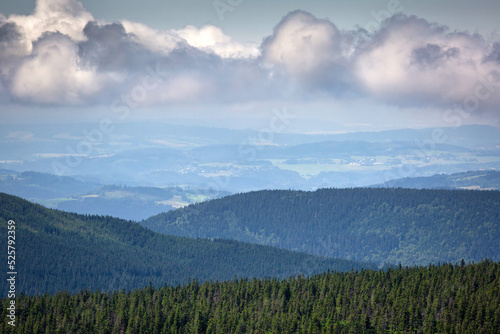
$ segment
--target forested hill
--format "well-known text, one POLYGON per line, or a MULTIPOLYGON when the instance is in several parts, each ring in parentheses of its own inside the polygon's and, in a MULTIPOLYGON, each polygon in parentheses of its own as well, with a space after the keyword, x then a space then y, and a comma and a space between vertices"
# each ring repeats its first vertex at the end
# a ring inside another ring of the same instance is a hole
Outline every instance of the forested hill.
MULTIPOLYGON (((16 327, 9 326, 5 320, 0 326, 0 333, 255 333, 460 333, 497 333, 500 326, 500 264, 491 262, 484 262, 474 265, 446 265, 417 268, 390 269, 386 271, 367 271, 343 273, 325 273, 310 278, 298 277, 280 281, 275 279, 257 280, 244 279, 227 282, 193 282, 181 287, 144 288, 130 293, 122 292, 109 293, 84 291, 71 295, 65 292, 54 295, 32 296, 18 296, 16 303, 17 312, 16 327)), ((0 315, 5 319, 8 311, 9 299, 2 298, 0 315)))
MULTIPOLYGON (((86 289, 94 290, 135 289, 146 286, 151 282, 154 286, 171 285, 187 282, 189 278, 201 280, 228 280, 238 277, 286 277, 294 275, 319 273, 329 270, 348 271, 352 269, 373 268, 373 264, 362 264, 351 261, 330 259, 235 241, 190 239, 164 235, 149 230, 136 223, 110 217, 78 215, 45 208, 13 196, 0 193, 0 249, 7 251, 7 220, 15 220, 15 252, 16 269, 19 275, 16 286, 17 293, 52 293, 64 290, 74 292, 86 289)), ((6 296, 7 282, 4 278, 0 284, 0 290, 6 296)))
POLYGON ((197 237, 219 237, 281 247, 287 249, 334 257, 375 262, 381 265, 385 263, 411 265, 415 264, 424 265, 441 262, 478 261, 485 258, 500 260, 500 191, 431 190, 358 188, 354 189, 321 189, 314 192, 292 191, 261 191, 239 194, 194 205, 151 217, 141 223, 156 231, 175 235, 197 237))

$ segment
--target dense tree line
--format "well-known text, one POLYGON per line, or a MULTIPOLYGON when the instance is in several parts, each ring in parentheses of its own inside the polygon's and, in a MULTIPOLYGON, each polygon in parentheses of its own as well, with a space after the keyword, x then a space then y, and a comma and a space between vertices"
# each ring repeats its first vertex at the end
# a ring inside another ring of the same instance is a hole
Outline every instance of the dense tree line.
POLYGON ((244 193, 193 205, 152 217, 141 223, 153 230, 174 235, 196 237, 220 237, 268 245, 320 255, 386 264, 423 265, 440 262, 479 261, 484 258, 500 260, 500 191, 437 190, 356 188, 352 189, 322 189, 312 192, 279 190, 244 193))
MULTIPOLYGON (((300 276, 281 280, 275 279, 242 279, 224 282, 210 282, 200 283, 194 280, 182 286, 147 287, 130 292, 122 291, 109 292, 83 291, 73 294, 62 292, 52 295, 31 296, 21 295, 16 299, 17 311, 16 327, 12 327, 3 322, 1 333, 146 333, 150 334, 157 333, 497 333, 500 326, 500 263, 486 261, 476 264, 447 264, 425 267, 390 268, 384 271, 362 270, 357 272, 337 273, 328 272, 308 278, 300 276)), ((9 300, 3 298, 2 302, 2 315, 4 319, 9 300)))
MULTIPOLYGON (((94 290, 137 289, 151 282, 154 286, 183 284, 191 277, 200 281, 213 280, 227 280, 236 277, 287 277, 300 274, 309 275, 331 270, 343 271, 363 268, 375 268, 373 264, 320 257, 264 246, 220 239, 207 240, 183 238, 165 235, 148 230, 137 223, 106 216, 81 215, 48 209, 13 196, 0 193, 0 237, 0 249, 5 250, 5 264, 7 264, 7 221, 11 219, 16 222, 16 266, 20 276, 16 290, 31 294, 48 292, 53 293, 64 290, 71 292, 87 289, 94 290)), ((7 292, 7 280, 1 279, 0 291, 7 292)))

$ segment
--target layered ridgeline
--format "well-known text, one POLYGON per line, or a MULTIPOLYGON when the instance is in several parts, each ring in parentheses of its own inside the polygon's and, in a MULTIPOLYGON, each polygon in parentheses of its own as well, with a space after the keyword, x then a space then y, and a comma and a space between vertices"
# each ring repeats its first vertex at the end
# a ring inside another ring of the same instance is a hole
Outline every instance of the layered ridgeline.
POLYGON ((383 184, 377 185, 375 187, 411 188, 418 189, 459 189, 482 190, 500 190, 500 171, 492 170, 482 170, 478 171, 469 171, 461 173, 447 174, 436 174, 432 176, 424 177, 410 177, 392 180, 388 181, 383 184))
MULTIPOLYGON (((348 271, 352 269, 373 268, 373 264, 364 264, 315 256, 235 241, 190 239, 164 235, 149 230, 136 223, 110 217, 78 215, 45 208, 13 196, 0 193, 0 249, 5 249, 5 263, 7 268, 7 220, 15 220, 15 238, 16 263, 15 268, 18 273, 15 291, 29 293, 52 293, 64 290, 74 292, 84 289, 95 290, 134 289, 146 286, 151 283, 155 286, 170 285, 187 282, 189 278, 201 280, 226 280, 238 277, 286 277, 302 273, 308 275, 328 270, 348 271)), ((0 291, 7 292, 7 281, 3 279, 0 284, 0 291)))
POLYGON ((0 169, 0 191, 9 194, 23 198, 50 208, 83 214, 102 215, 108 215, 128 220, 142 220, 154 215, 193 203, 229 195, 229 192, 207 190, 195 188, 185 189, 178 187, 159 188, 155 187, 134 187, 111 185, 105 185, 90 181, 91 177, 68 177, 36 172, 18 172, 4 169, 0 169))
MULTIPOLYGON (((17 312, 16 327, 10 327, 5 320, 0 326, 1 333, 234 333, 497 333, 500 326, 500 264, 491 262, 484 262, 474 265, 446 265, 416 268, 389 269, 385 271, 367 271, 343 273, 325 273, 309 278, 300 277, 283 280, 238 280, 220 283, 208 282, 200 284, 196 282, 180 287, 145 288, 128 293, 124 292, 107 293, 86 291, 71 295, 65 292, 49 296, 19 296, 16 301, 17 312)), ((5 298, 1 300, 1 316, 5 319, 9 300, 5 298)))
POLYGON ((375 262, 381 265, 385 264, 424 265, 441 262, 476 261, 486 258, 500 261, 500 191, 381 189, 360 188, 356 189, 321 189, 314 192, 292 191, 260 191, 235 195, 189 206, 152 217, 141 223, 153 230, 174 235, 196 237, 218 237, 268 245, 320 255, 349 259, 375 262))

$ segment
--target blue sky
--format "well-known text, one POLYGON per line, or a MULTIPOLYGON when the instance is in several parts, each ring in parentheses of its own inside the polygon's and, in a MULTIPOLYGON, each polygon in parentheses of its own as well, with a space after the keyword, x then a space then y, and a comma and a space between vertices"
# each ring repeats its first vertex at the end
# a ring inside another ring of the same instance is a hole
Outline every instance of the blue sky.
POLYGON ((475 123, 499 125, 500 85, 500 38, 497 32, 500 2, 496 1, 332 1, 263 0, 167 1, 154 0, 117 2, 90 0, 34 0, 0 3, 0 98, 2 122, 31 122, 97 121, 105 115, 113 115, 123 121, 145 120, 166 121, 182 118, 188 123, 242 128, 259 126, 269 118, 274 108, 288 108, 297 118, 318 123, 318 131, 327 131, 332 123, 344 129, 375 129, 436 126, 452 126, 475 123))

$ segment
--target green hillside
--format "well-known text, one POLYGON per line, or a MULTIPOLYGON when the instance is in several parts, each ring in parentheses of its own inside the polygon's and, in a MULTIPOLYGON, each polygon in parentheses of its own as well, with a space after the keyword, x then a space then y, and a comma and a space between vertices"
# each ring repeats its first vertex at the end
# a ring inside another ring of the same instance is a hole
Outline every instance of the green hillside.
MULTIPOLYGON (((34 293, 55 293, 63 290, 74 292, 84 289, 94 290, 135 289, 146 286, 151 282, 155 287, 165 284, 172 285, 187 282, 188 278, 195 278, 201 281, 210 280, 227 280, 236 277, 287 277, 292 275, 321 273, 329 269, 342 271, 362 268, 373 268, 373 265, 311 256, 311 255, 233 241, 192 239, 169 236, 153 232, 136 223, 110 217, 78 215, 45 208, 13 196, 0 193, 0 236, 0 248, 5 250, 5 263, 7 267, 7 220, 15 220, 16 269, 18 273, 17 292, 34 293)), ((6 295, 7 281, 1 279, 0 290, 6 295)))
POLYGON ((441 262, 478 261, 484 258, 500 260, 500 191, 386 189, 358 188, 354 189, 321 189, 314 192, 292 191, 260 191, 235 195, 190 206, 158 215, 145 220, 142 224, 156 231, 181 236, 231 238, 237 240, 275 246, 287 249, 307 252, 313 254, 385 264, 424 265, 441 262))
MULTIPOLYGON (((4 321, 0 328, 1 333, 101 333, 106 334, 123 333, 146 334, 167 333, 403 333, 498 333, 500 320, 500 263, 483 262, 475 265, 453 265, 392 269, 385 271, 366 271, 343 273, 325 273, 309 278, 299 277, 282 280, 271 279, 259 280, 244 279, 225 282, 192 282, 185 286, 153 288, 149 287, 127 293, 123 291, 110 293, 84 291, 71 295, 65 292, 34 297, 20 296, 16 299, 17 312, 16 327, 11 327, 4 321)), ((2 298, 2 316, 5 320, 9 299, 2 298)))

